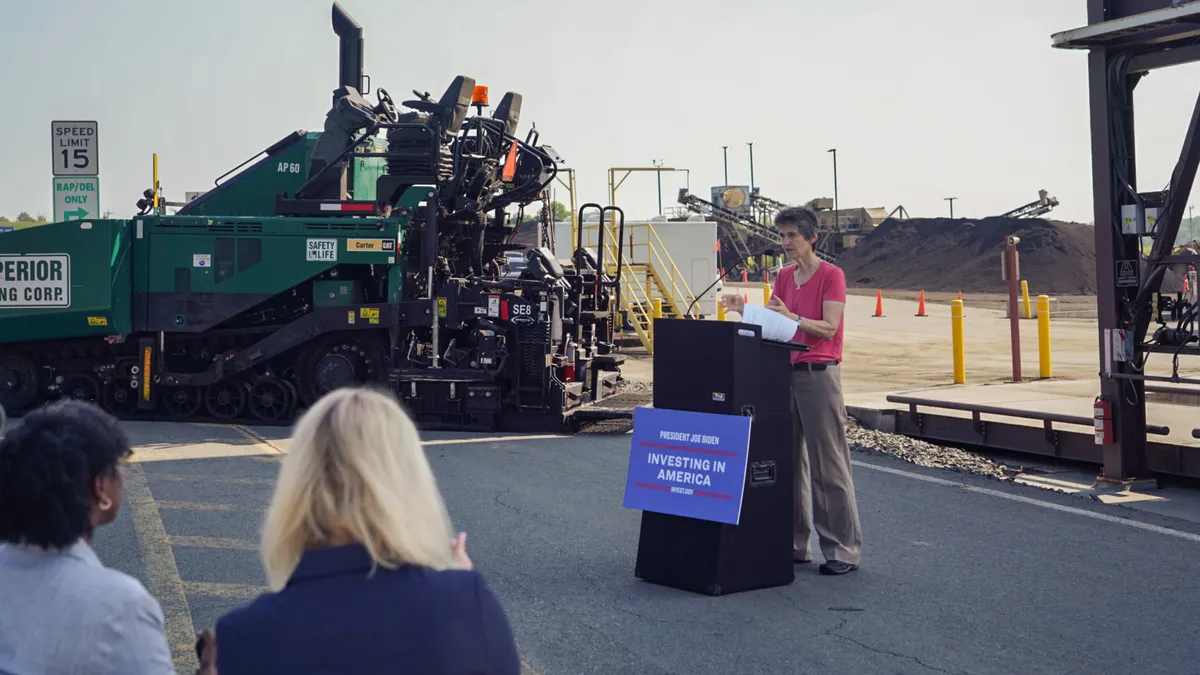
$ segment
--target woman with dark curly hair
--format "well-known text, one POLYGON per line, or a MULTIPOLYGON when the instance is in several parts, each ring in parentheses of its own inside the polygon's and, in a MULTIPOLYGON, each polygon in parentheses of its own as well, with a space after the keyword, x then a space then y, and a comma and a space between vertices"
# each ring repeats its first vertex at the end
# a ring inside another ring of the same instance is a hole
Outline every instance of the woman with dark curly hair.
POLYGON ((28 413, 22 421, 12 423, 0 438, 0 599, 0 672, 53 674, 62 673, 127 674, 131 675, 174 673, 161 607, 140 582, 123 573, 103 566, 90 545, 95 529, 115 520, 120 504, 123 481, 120 462, 133 451, 116 420, 92 404, 68 399, 28 413))

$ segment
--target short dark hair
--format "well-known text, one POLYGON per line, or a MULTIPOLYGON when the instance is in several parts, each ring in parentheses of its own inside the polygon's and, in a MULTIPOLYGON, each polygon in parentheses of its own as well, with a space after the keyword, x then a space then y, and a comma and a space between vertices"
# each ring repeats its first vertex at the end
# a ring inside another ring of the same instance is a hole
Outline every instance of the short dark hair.
POLYGON ((774 225, 777 230, 783 227, 795 227, 806 240, 814 239, 818 232, 818 218, 814 210, 806 206, 793 206, 782 209, 774 215, 774 225))
POLYGON ((133 453, 128 439, 114 418, 94 404, 65 398, 28 413, 19 423, 13 423, 0 439, 0 541, 35 545, 45 548, 64 548, 91 531, 92 488, 95 477, 114 474, 120 459, 133 453))

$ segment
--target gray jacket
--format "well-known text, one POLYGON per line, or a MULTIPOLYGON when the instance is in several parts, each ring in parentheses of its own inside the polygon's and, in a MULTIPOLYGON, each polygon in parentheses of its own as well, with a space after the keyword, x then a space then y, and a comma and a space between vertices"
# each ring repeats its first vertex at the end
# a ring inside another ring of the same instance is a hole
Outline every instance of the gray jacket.
POLYGON ((165 633, 163 613, 160 606, 139 581, 119 571, 104 567, 89 544, 81 540, 64 551, 46 551, 36 547, 0 543, 0 675, 174 675, 175 671, 165 633))

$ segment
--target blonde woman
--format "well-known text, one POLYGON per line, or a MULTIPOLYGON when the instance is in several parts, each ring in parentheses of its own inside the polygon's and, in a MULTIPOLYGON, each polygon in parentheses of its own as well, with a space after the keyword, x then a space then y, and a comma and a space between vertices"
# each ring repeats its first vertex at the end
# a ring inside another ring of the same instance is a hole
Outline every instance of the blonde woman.
POLYGON ((214 636, 207 631, 200 644, 202 672, 229 675, 410 672, 434 675, 442 673, 519 674, 520 666, 510 624, 495 595, 464 553, 465 535, 456 536, 414 423, 392 397, 369 388, 342 388, 323 396, 298 422, 266 518, 260 553, 272 591, 218 619, 214 636))

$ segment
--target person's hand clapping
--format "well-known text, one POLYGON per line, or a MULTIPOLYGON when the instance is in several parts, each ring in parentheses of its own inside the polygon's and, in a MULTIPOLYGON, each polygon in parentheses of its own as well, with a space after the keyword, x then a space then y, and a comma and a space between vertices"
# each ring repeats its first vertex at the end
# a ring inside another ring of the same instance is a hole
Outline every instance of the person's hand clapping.
POLYGON ((794 321, 799 318, 796 314, 792 313, 786 306, 777 296, 773 296, 765 307, 794 321))
POLYGON ((217 675, 218 672, 216 668, 217 648, 215 634, 212 629, 206 629, 199 634, 200 649, 199 668, 195 671, 196 675, 217 675))
POLYGON ((744 314, 744 298, 740 295, 733 294, 735 295, 725 295, 720 298, 720 301, 723 307, 728 311, 736 312, 740 314, 744 314))
POLYGON ((473 564, 465 550, 466 532, 460 532, 452 542, 453 555, 456 563, 460 569, 470 570, 473 569, 473 564))

